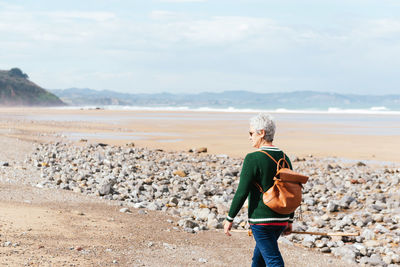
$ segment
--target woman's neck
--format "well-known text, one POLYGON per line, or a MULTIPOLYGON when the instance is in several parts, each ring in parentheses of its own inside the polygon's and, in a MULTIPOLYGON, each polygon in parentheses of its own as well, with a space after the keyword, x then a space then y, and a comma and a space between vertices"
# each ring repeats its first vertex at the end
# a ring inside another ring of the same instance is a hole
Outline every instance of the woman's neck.
POLYGON ((264 141, 260 143, 259 148, 265 146, 273 146, 272 142, 264 141))

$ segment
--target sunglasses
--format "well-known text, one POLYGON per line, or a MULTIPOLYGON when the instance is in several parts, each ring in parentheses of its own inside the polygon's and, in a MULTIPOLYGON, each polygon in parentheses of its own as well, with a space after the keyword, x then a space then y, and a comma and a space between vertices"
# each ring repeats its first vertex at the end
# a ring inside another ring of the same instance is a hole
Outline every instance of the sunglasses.
POLYGON ((250 138, 254 133, 256 132, 253 132, 249 131, 250 138))

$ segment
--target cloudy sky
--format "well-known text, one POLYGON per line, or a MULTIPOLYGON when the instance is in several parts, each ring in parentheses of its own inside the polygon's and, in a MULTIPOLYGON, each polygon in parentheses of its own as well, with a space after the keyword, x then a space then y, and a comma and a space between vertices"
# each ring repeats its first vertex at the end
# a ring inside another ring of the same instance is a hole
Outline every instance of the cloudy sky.
POLYGON ((62 89, 72 87, 113 90, 123 92, 191 92, 237 90, 246 90, 258 92, 309 90, 344 93, 371 94, 400 93, 400 0, 334 0, 330 1, 266 0, 77 0, 62 1, 46 0, 0 0, 0 69, 20 68, 29 75, 31 80, 48 89, 62 89))

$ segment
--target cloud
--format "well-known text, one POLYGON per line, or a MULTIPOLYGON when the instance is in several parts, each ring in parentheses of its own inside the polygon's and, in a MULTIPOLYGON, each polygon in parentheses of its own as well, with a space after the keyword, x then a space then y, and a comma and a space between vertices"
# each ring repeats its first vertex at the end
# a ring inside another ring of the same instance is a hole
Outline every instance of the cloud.
POLYGON ((0 16, 2 19, 0 22, 0 33, 12 40, 18 40, 22 43, 27 42, 32 42, 32 49, 35 49, 35 44, 42 43, 38 46, 50 46, 54 43, 66 45, 80 45, 86 41, 95 39, 103 34, 114 25, 114 21, 118 19, 114 13, 108 12, 91 12, 71 11, 67 12, 61 11, 38 12, 22 10, 16 10, 13 8, 0 11, 0 16))
POLYGON ((218 16, 205 19, 189 19, 191 18, 180 13, 180 17, 175 13, 163 11, 152 11, 151 16, 156 18, 175 19, 174 21, 164 22, 154 22, 150 25, 146 26, 150 28, 149 32, 153 37, 169 43, 189 43, 196 46, 208 46, 230 44, 253 38, 275 35, 287 34, 290 30, 288 27, 282 26, 270 19, 261 18, 230 16, 218 16))
POLYGON ((55 11, 57 12, 52 12, 42 13, 42 14, 51 18, 52 19, 67 19, 74 20, 78 19, 91 20, 100 22, 109 20, 117 18, 115 14, 110 12, 88 12, 72 11, 68 12, 60 11, 55 11))
POLYGON ((371 20, 366 23, 363 24, 355 30, 359 35, 364 37, 365 38, 379 38, 383 37, 390 38, 398 38, 400 33, 400 20, 398 19, 374 19, 376 20, 371 20))
MULTIPOLYGON (((76 10, 68 11, 11 6, 0 3, 0 35, 5 37, 0 39, 1 60, 3 65, 19 66, 33 78, 39 77, 37 82, 49 87, 68 87, 68 83, 74 80, 76 86, 117 89, 136 84, 140 87, 160 90, 178 88, 182 90, 195 84, 210 90, 217 88, 245 88, 247 84, 258 83, 260 89, 268 85, 279 89, 282 83, 288 88, 301 78, 298 88, 314 88, 313 81, 320 79, 322 86, 334 76, 345 71, 348 76, 362 76, 367 70, 371 73, 387 73, 399 65, 398 42, 400 38, 400 20, 375 17, 350 18, 333 23, 317 25, 315 19, 302 21, 274 18, 266 16, 228 16, 224 10, 213 11, 182 9, 174 5, 159 5, 159 9, 150 10, 154 5, 123 10, 119 7, 94 11, 82 11, 76 5, 76 10), (177 9, 162 10, 168 6, 177 9), (40 71, 43 75, 37 76, 40 71)), ((158 2, 204 2, 179 0, 154 0, 158 2)), ((343 85, 351 80, 343 78, 343 85)))
POLYGON ((175 12, 174 12, 162 10, 154 10, 150 13, 149 17, 154 20, 181 20, 187 17, 184 14, 175 12))

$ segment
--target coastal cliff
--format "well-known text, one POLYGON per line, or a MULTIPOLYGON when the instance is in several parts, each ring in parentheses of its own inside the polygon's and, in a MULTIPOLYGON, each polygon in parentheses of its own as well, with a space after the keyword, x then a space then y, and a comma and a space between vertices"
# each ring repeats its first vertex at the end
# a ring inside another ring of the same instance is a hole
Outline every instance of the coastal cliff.
POLYGON ((58 98, 58 97, 42 88, 30 81, 28 75, 24 73, 18 68, 13 68, 10 70, 0 70, 0 106, 62 106, 66 104, 58 98))

